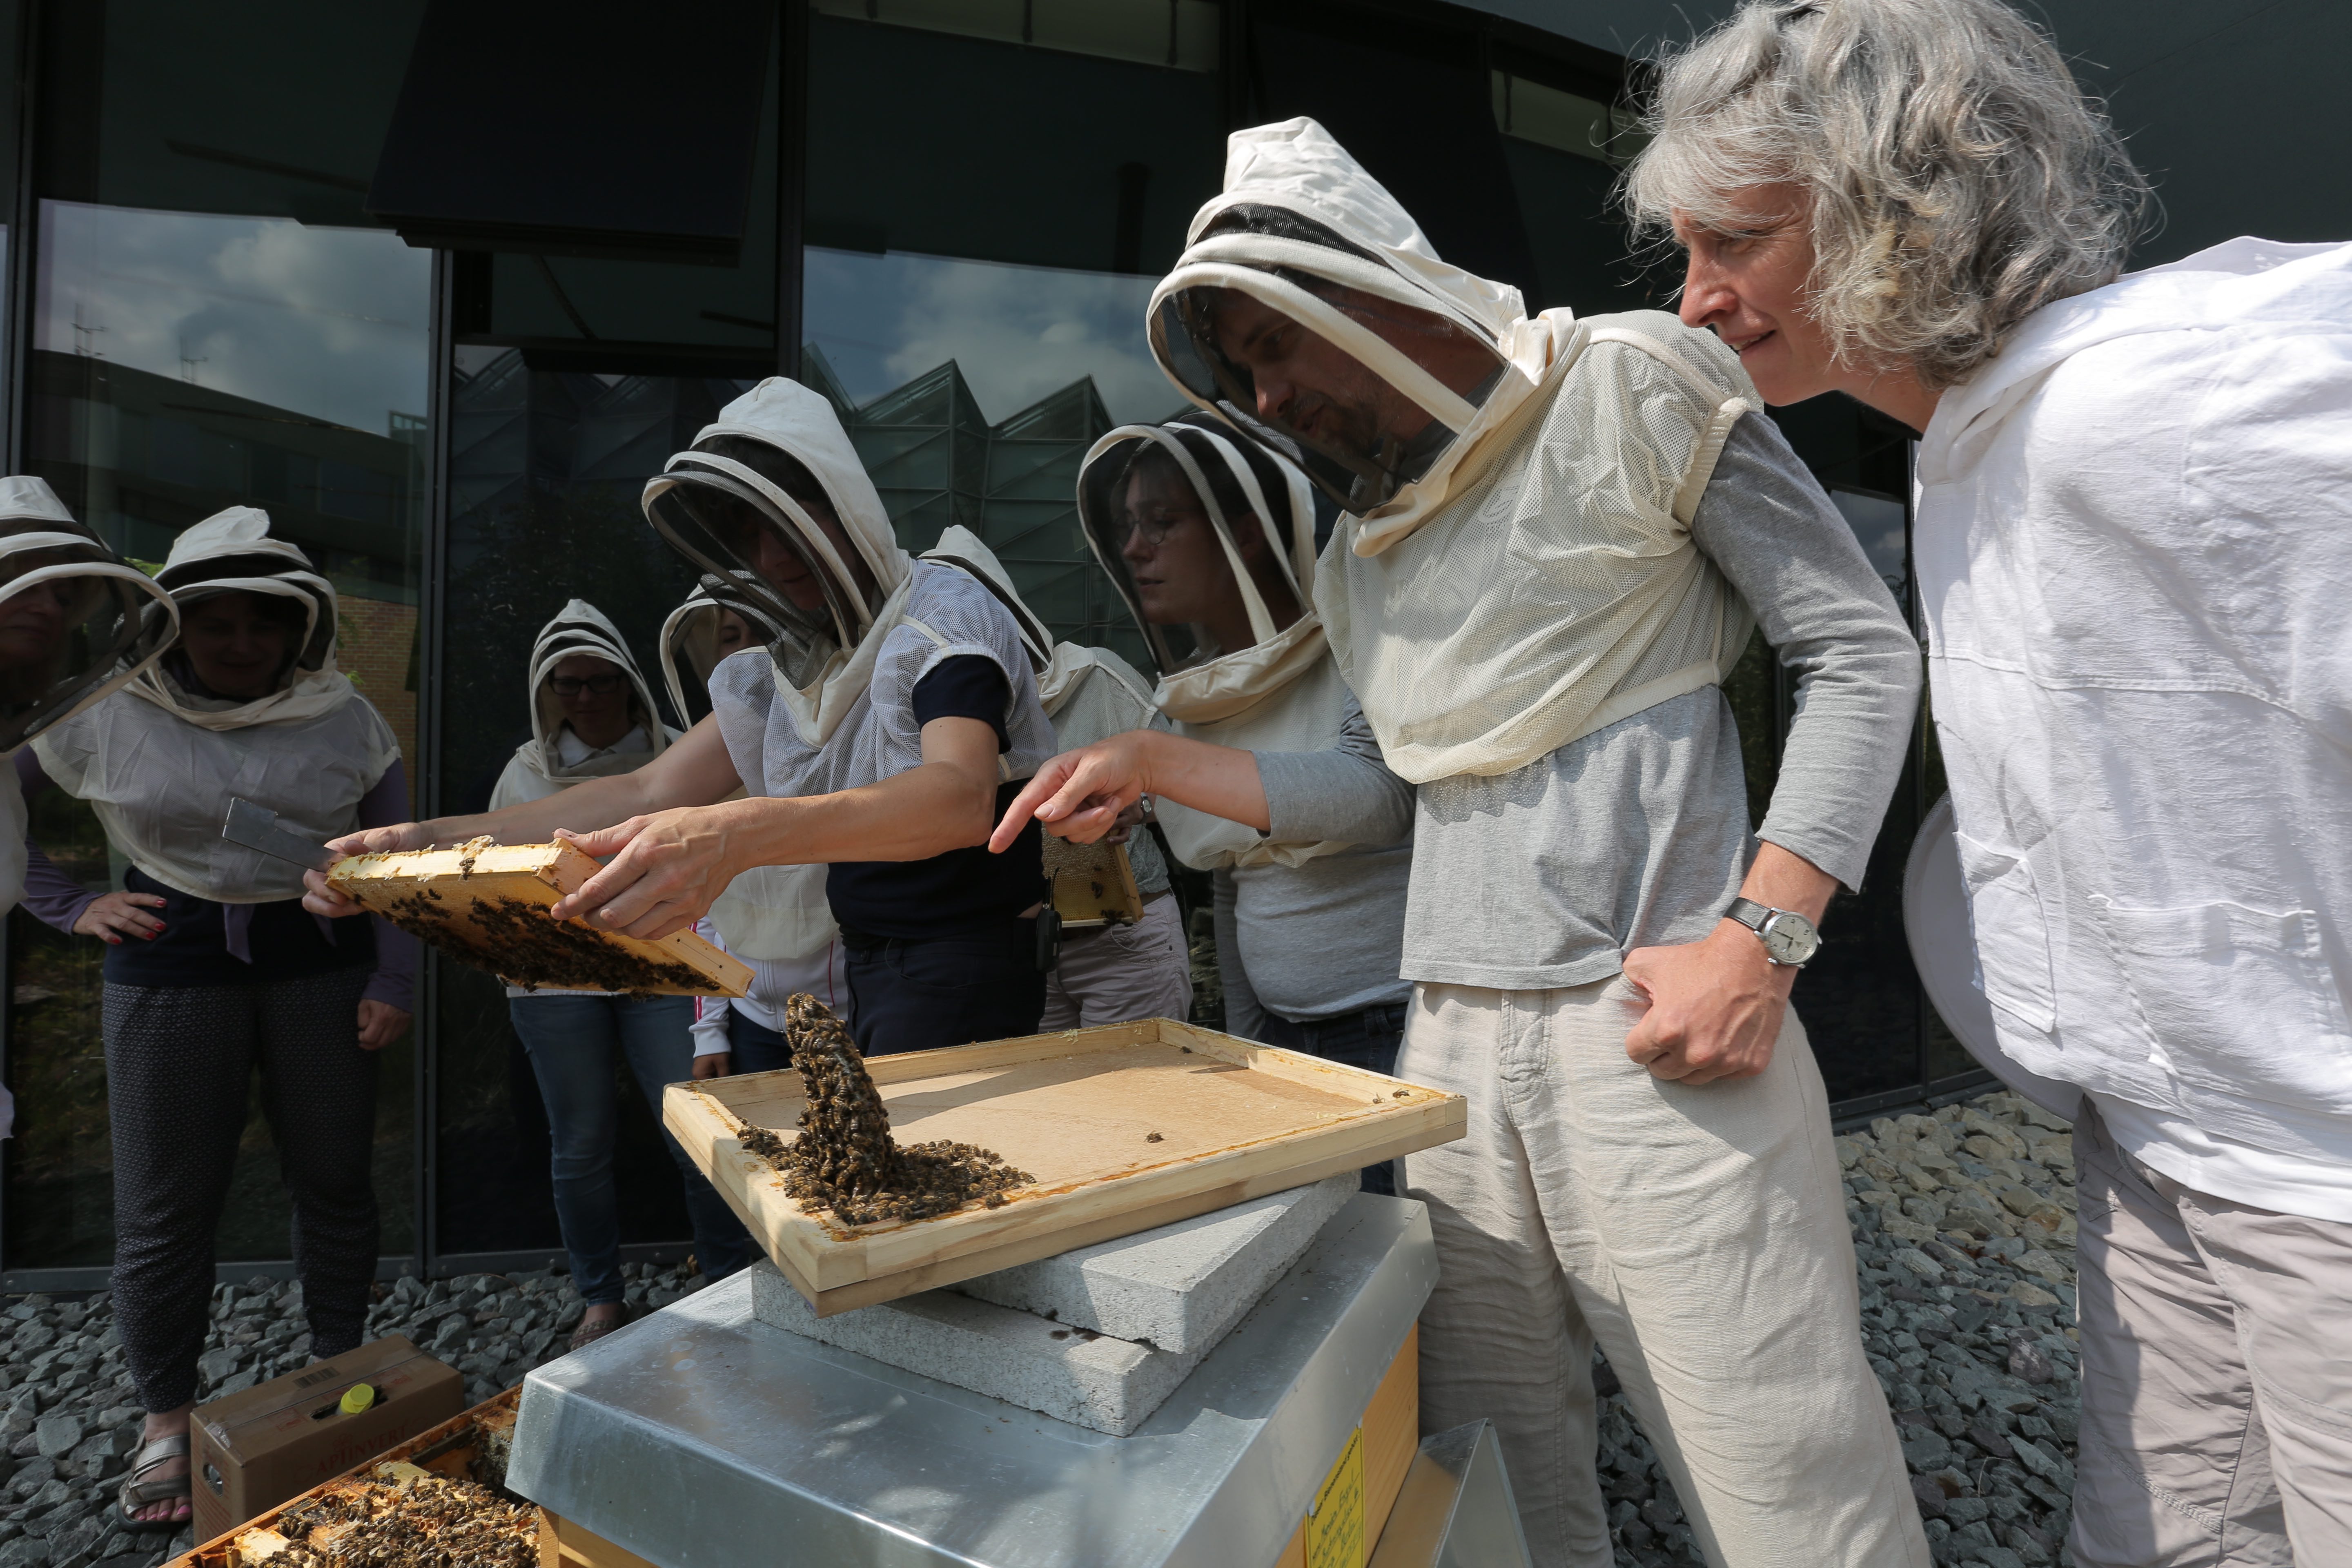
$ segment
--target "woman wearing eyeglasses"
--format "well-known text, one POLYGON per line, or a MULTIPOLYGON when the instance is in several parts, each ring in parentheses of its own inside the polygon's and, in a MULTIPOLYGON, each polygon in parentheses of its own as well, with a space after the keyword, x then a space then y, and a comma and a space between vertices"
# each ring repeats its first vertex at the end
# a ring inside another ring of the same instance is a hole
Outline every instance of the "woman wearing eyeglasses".
MULTIPOLYGON (((624 1313, 618 1197, 613 1169, 618 1119, 614 1084, 617 1058, 625 1060, 659 1123, 662 1086, 689 1078, 696 1051, 693 999, 684 996, 626 997, 593 992, 532 991, 509 986, 509 1013, 545 1103, 551 1132, 552 1196, 576 1290, 587 1306, 570 1343, 576 1349, 622 1325, 624 1313)), ((551 797, 578 782, 631 773, 660 754, 677 736, 660 721, 649 688, 615 626, 592 605, 575 598, 538 636, 528 676, 534 734, 509 760, 491 795, 491 809, 551 797)), ((722 1279, 749 1261, 751 1242, 740 1222, 666 1131, 663 1139, 681 1173, 698 1260, 707 1278, 722 1279)))

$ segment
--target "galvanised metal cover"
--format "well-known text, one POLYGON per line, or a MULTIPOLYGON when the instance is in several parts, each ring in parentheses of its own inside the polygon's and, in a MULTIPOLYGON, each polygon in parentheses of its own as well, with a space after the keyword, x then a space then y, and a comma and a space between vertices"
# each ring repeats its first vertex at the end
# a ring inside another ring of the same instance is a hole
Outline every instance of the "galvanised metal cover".
POLYGON ((520 1494, 663 1568, 760 1564, 983 1565, 992 1568, 1234 1568, 1279 1552, 1414 1322, 1437 1275, 1427 1211, 1420 1203, 1359 1194, 1141 1430, 1124 1439, 1096 1433, 771 1328, 752 1318, 750 1276, 739 1275, 530 1374, 524 1388, 507 1484, 520 1494))

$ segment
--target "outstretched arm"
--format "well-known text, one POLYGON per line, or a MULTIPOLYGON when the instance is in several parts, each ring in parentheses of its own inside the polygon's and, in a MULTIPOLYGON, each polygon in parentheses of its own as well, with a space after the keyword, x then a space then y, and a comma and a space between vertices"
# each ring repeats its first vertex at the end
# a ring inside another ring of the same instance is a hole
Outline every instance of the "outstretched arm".
MULTIPOLYGON (((643 766, 630 773, 585 782, 540 800, 519 803, 498 811, 365 829, 331 841, 329 847, 346 854, 387 853, 457 844, 480 836, 517 844, 546 842, 565 829, 574 833, 603 828, 664 811, 719 802, 741 785, 713 720, 707 718, 643 766)), ((341 917, 359 913, 359 906, 328 886, 322 872, 307 873, 305 907, 320 915, 341 917)))
POLYGON ((920 764, 879 783, 827 795, 795 798, 755 796, 718 805, 658 811, 589 833, 559 832, 592 856, 614 858, 601 872, 551 909, 556 919, 579 919, 638 938, 657 939, 692 925, 738 875, 758 866, 922 859, 985 842, 994 813, 999 740, 991 724, 964 717, 942 717, 922 724, 920 764))
POLYGON ((1122 811, 1148 794, 1267 832, 1272 822, 1255 754, 1152 730, 1135 730, 1050 760, 1009 806, 988 843, 998 853, 1010 847, 1032 816, 1055 836, 1081 843, 1095 843, 1115 826, 1122 811))

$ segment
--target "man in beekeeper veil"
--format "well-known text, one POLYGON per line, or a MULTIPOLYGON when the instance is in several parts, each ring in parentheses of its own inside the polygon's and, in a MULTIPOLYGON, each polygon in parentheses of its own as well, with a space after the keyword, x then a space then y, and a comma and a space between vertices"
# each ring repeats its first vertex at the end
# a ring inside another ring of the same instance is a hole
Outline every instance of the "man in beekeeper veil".
MULTIPOLYGON (((1402 971, 1416 985, 1398 1074, 1469 1098, 1468 1135, 1406 1160, 1408 1190, 1431 1205, 1442 1277, 1422 1321, 1424 1425, 1494 1417, 1538 1563, 1608 1564, 1612 1547, 1595 1475, 1591 1351, 1597 1339, 1655 1443, 1699 1545, 1715 1564, 1926 1564, 1927 1551, 1885 1400, 1861 1347, 1853 1258, 1821 1079, 1787 997, 1833 889, 1858 885, 1912 730, 1919 650, 1852 533, 1782 440, 1729 349, 1660 313, 1528 315, 1517 290, 1445 264, 1408 216, 1317 123, 1299 119, 1233 136, 1224 190, 1197 215, 1180 264, 1154 293, 1149 331, 1163 366, 1195 402, 1296 444, 1309 474, 1348 510, 1321 559, 1314 596, 1338 659, 1392 769, 1418 787, 1402 971), (1798 707, 1775 788, 1752 837, 1739 736, 1719 686, 1759 625, 1795 681, 1798 707)), ((1085 752, 1054 762, 1017 805, 1081 835, 1141 786, 1085 752)))
MULTIPOLYGON (((35 736, 122 687, 159 658, 177 634, 177 610, 168 594, 123 561, 74 518, 44 480, 35 476, 0 477, 0 752, 15 755, 35 736)), ((16 772, 9 768, 0 779, 0 915, 22 900, 26 865, 26 807, 16 772)), ((13 1096, 0 1087, 0 1137, 13 1126, 13 1096)))
MULTIPOLYGON (((728 405, 645 489, 645 511, 667 542, 700 570, 737 584, 782 634, 761 655, 719 661, 709 682, 712 713, 641 768, 498 812, 354 835, 339 847, 384 851, 490 835, 507 842, 542 841, 560 829, 610 864, 552 910, 648 939, 689 927, 750 870, 826 864, 826 898, 842 934, 850 1027, 868 1053, 929 1047, 1030 1033, 1039 1018, 1051 946, 1037 929, 1045 879, 1036 839, 998 857, 984 848, 996 813, 1053 747, 1013 618, 986 588, 961 570, 908 557, 831 406, 803 385, 772 377, 728 405)), ((313 909, 341 914, 353 907, 313 876, 313 909)))

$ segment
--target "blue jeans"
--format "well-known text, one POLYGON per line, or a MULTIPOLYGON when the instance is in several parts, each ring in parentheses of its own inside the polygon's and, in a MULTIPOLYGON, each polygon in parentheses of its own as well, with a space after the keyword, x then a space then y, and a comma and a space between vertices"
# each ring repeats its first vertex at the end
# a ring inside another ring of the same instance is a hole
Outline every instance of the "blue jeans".
MULTIPOLYGON (((618 1118, 614 1085, 616 1050, 624 1056, 658 1123, 663 1087, 691 1077, 691 999, 678 995, 635 999, 597 995, 541 995, 509 999, 510 1018, 531 1063, 551 1124, 552 1196, 576 1290, 590 1305, 619 1301, 625 1288, 619 1269, 620 1222, 613 1164, 618 1118)), ((741 1223, 665 1129, 663 1139, 681 1172, 698 1259, 707 1279, 714 1281, 743 1268, 753 1257, 753 1244, 741 1223)))
POLYGON ((730 1072, 736 1075, 780 1070, 793 1066, 790 1048, 780 1033, 749 1017, 740 1010, 729 1008, 728 1031, 730 1045, 730 1072))
MULTIPOLYGON (((1401 1004, 1376 1006, 1331 1018, 1294 1022, 1266 1012, 1262 1030, 1265 1043, 1384 1075, 1394 1075, 1406 1022, 1407 1007, 1401 1004)), ((1360 1190, 1387 1195, 1396 1195, 1393 1161, 1362 1168, 1360 1190)))

